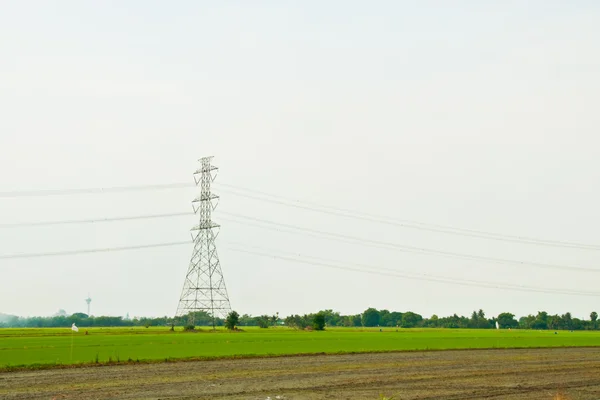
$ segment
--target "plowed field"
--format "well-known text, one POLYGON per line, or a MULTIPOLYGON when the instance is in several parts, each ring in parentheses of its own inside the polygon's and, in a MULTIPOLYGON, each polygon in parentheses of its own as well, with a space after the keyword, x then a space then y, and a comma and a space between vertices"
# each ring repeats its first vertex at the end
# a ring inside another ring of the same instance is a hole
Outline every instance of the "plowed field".
POLYGON ((344 355, 325 355, 148 364, 107 366, 0 373, 0 399, 261 399, 378 399, 381 394, 399 399, 553 399, 559 390, 572 399, 600 399, 600 348, 556 348, 552 349, 478 350, 410 352, 344 355))

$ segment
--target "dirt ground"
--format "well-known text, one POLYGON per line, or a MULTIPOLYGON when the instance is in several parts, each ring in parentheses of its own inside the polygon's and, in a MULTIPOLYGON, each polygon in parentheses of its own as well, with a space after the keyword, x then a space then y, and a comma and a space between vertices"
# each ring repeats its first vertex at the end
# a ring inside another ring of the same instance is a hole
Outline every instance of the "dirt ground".
POLYGON ((560 391, 571 399, 600 399, 600 348, 573 348, 567 349, 501 350, 455 351, 291 357, 95 367, 20 372, 0 373, 0 399, 236 399, 378 399, 382 395, 403 399, 552 399, 560 391))

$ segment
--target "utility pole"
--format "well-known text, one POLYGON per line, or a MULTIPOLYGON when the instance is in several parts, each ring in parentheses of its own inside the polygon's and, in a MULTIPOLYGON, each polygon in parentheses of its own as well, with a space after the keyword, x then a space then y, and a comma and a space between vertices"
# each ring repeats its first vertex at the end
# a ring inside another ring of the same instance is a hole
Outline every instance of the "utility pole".
POLYGON ((200 186, 200 195, 192 201, 194 211, 199 217, 199 224, 192 229, 192 238, 194 242, 194 246, 188 270, 186 275, 177 310, 176 316, 183 316, 188 315, 188 321, 189 325, 195 325, 195 312, 204 311, 211 315, 214 331, 215 327, 215 318, 220 317, 225 318, 231 309, 223 275, 217 253, 215 242, 216 237, 215 230, 221 227, 212 221, 212 214, 217 204, 213 202, 220 197, 211 192, 211 183, 215 180, 217 167, 211 164, 212 156, 200 158, 200 168, 195 171, 194 176, 196 186, 200 186))

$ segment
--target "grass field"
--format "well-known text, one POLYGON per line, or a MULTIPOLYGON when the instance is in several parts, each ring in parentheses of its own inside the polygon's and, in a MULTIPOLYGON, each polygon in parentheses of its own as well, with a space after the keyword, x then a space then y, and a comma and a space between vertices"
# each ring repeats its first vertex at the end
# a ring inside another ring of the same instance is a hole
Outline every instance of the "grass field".
POLYGON ((245 328, 244 332, 229 333, 225 331, 211 332, 207 330, 196 332, 171 331, 167 328, 143 328, 90 328, 88 336, 84 334, 85 328, 74 334, 67 328, 27 329, 0 329, 0 369, 9 369, 28 366, 115 362, 213 358, 241 356, 288 355, 296 354, 370 352, 494 348, 526 348, 600 346, 600 332, 582 331, 578 332, 554 331, 426 329, 373 329, 335 328, 320 332, 298 331, 286 328, 245 328))

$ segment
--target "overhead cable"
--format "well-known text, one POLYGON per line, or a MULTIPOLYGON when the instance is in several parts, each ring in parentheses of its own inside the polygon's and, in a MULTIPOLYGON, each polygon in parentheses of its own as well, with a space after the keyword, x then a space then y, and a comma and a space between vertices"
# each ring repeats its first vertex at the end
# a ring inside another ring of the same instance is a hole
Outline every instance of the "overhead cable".
MULTIPOLYGON (((219 190, 233 195, 290 207, 349 218, 399 227, 445 234, 499 241, 533 245, 599 251, 600 245, 569 241, 550 240, 518 235, 509 235, 480 230, 462 228, 444 225, 434 224, 411 220, 399 219, 389 216, 371 214, 346 208, 334 207, 306 201, 300 201, 274 194, 227 184, 220 183, 214 186, 233 189, 219 190)), ((181 188, 191 188, 196 186, 192 183, 171 183, 169 184, 140 185, 100 188, 37 190, 13 191, 0 192, 0 198, 69 195, 114 193, 149 190, 161 190, 181 188)), ((75 221, 68 223, 102 222, 98 220, 82 220, 81 222, 75 221)), ((27 226, 25 224, 5 224, 5 227, 27 226)), ((125 218, 118 219, 106 219, 110 221, 144 218, 125 218)), ((175 216, 183 215, 179 213, 171 213, 175 216)), ((49 222, 37 225, 50 225, 49 222)), ((30 226, 36 226, 33 222, 30 226)))
POLYGON ((72 225, 92 223, 99 223, 123 221, 137 220, 154 219, 166 218, 182 216, 191 216, 195 215, 191 212, 168 213, 160 214, 152 214, 132 216, 113 217, 103 218, 94 218, 71 220, 57 220, 33 222, 12 223, 0 224, 0 229, 5 228, 32 227, 62 225, 72 225))
POLYGON ((234 213, 221 212, 221 214, 230 216, 244 220, 243 222, 233 219, 228 221, 236 223, 247 224, 246 220, 260 223, 252 225, 266 229, 273 229, 273 227, 278 227, 294 231, 307 233, 314 236, 328 238, 348 242, 359 245, 371 247, 385 248, 405 252, 430 255, 490 262, 495 263, 525 266, 532 266, 541 268, 567 270, 571 271, 600 273, 600 269, 576 266, 553 264, 506 259, 452 252, 422 247, 410 246, 364 238, 330 232, 308 228, 300 227, 295 225, 279 223, 274 221, 251 217, 234 213), (268 227, 259 225, 265 223, 268 227))
POLYGON ((34 197, 71 195, 90 194, 119 193, 124 192, 155 190, 162 190, 182 188, 191 188, 195 186, 193 183, 172 183, 168 184, 136 185, 109 187, 105 187, 69 189, 27 190, 8 191, 0 192, 0 198, 34 197))
POLYGON ((179 242, 171 242, 141 245, 127 246, 117 247, 101 248, 85 249, 65 251, 49 252, 31 253, 0 255, 0 259, 14 259, 37 258, 41 257, 64 256, 95 253, 110 252, 115 252, 135 250, 164 247, 169 247, 183 245, 188 245, 192 242, 186 241, 179 242))
MULTIPOLYGON (((229 250, 249 254, 298 263, 363 273, 385 276, 399 277, 405 279, 427 281, 441 283, 475 287, 521 291, 571 295, 590 296, 599 297, 600 293, 563 289, 544 288, 506 284, 499 284, 487 282, 459 279, 425 274, 418 274, 402 271, 398 271, 388 268, 375 267, 361 264, 351 264, 309 256, 288 256, 230 247, 229 250)), ((86 249, 67 251, 6 255, 0 255, 0 259, 34 258, 56 256, 69 256, 83 254, 106 252, 113 252, 185 245, 191 245, 190 241, 181 241, 140 245, 104 248, 86 249)))
POLYGON ((234 191, 219 189, 223 192, 238 196, 285 206, 354 219, 411 229, 454 235, 507 242, 554 247, 558 247, 591 250, 600 250, 600 245, 587 244, 578 242, 549 240, 517 235, 508 235, 479 230, 468 229, 409 220, 398 219, 390 216, 376 215, 370 214, 355 210, 328 206, 306 201, 299 201, 276 195, 250 189, 229 185, 219 184, 222 186, 234 188, 234 191), (267 198, 238 192, 245 191, 273 198, 267 198))
MULTIPOLYGON (((583 272, 600 272, 600 269, 584 267, 542 263, 481 256, 447 251, 422 247, 404 245, 336 233, 301 227, 296 225, 284 224, 272 221, 234 213, 221 212, 220 214, 232 216, 234 220, 222 219, 226 221, 258 227, 264 229, 276 229, 280 231, 282 227, 293 233, 303 232, 311 235, 364 246, 382 248, 412 253, 481 261, 505 264, 531 266, 543 268, 549 268, 583 272), (258 222, 259 224, 248 223, 247 221, 258 222), (244 223, 238 220, 243 219, 244 223)), ((171 217, 193 215, 189 213, 156 214, 125 217, 117 217, 98 219, 54 221, 8 224, 1 224, 0 228, 24 226, 36 226, 103 222, 171 217)), ((4 256, 0 256, 0 258, 11 258, 4 256)))
POLYGON ((536 292, 554 294, 600 297, 600 293, 596 292, 588 292, 571 290, 555 289, 550 289, 512 285, 501 285, 485 282, 458 280, 450 278, 430 276, 421 277, 403 273, 379 271, 376 269, 365 269, 365 267, 355 267, 318 261, 303 260, 302 258, 298 257, 283 256, 249 250, 234 248, 230 248, 230 250, 242 253, 280 260, 342 270, 386 276, 397 277, 412 280, 428 281, 432 282, 484 288, 531 292, 536 292))

